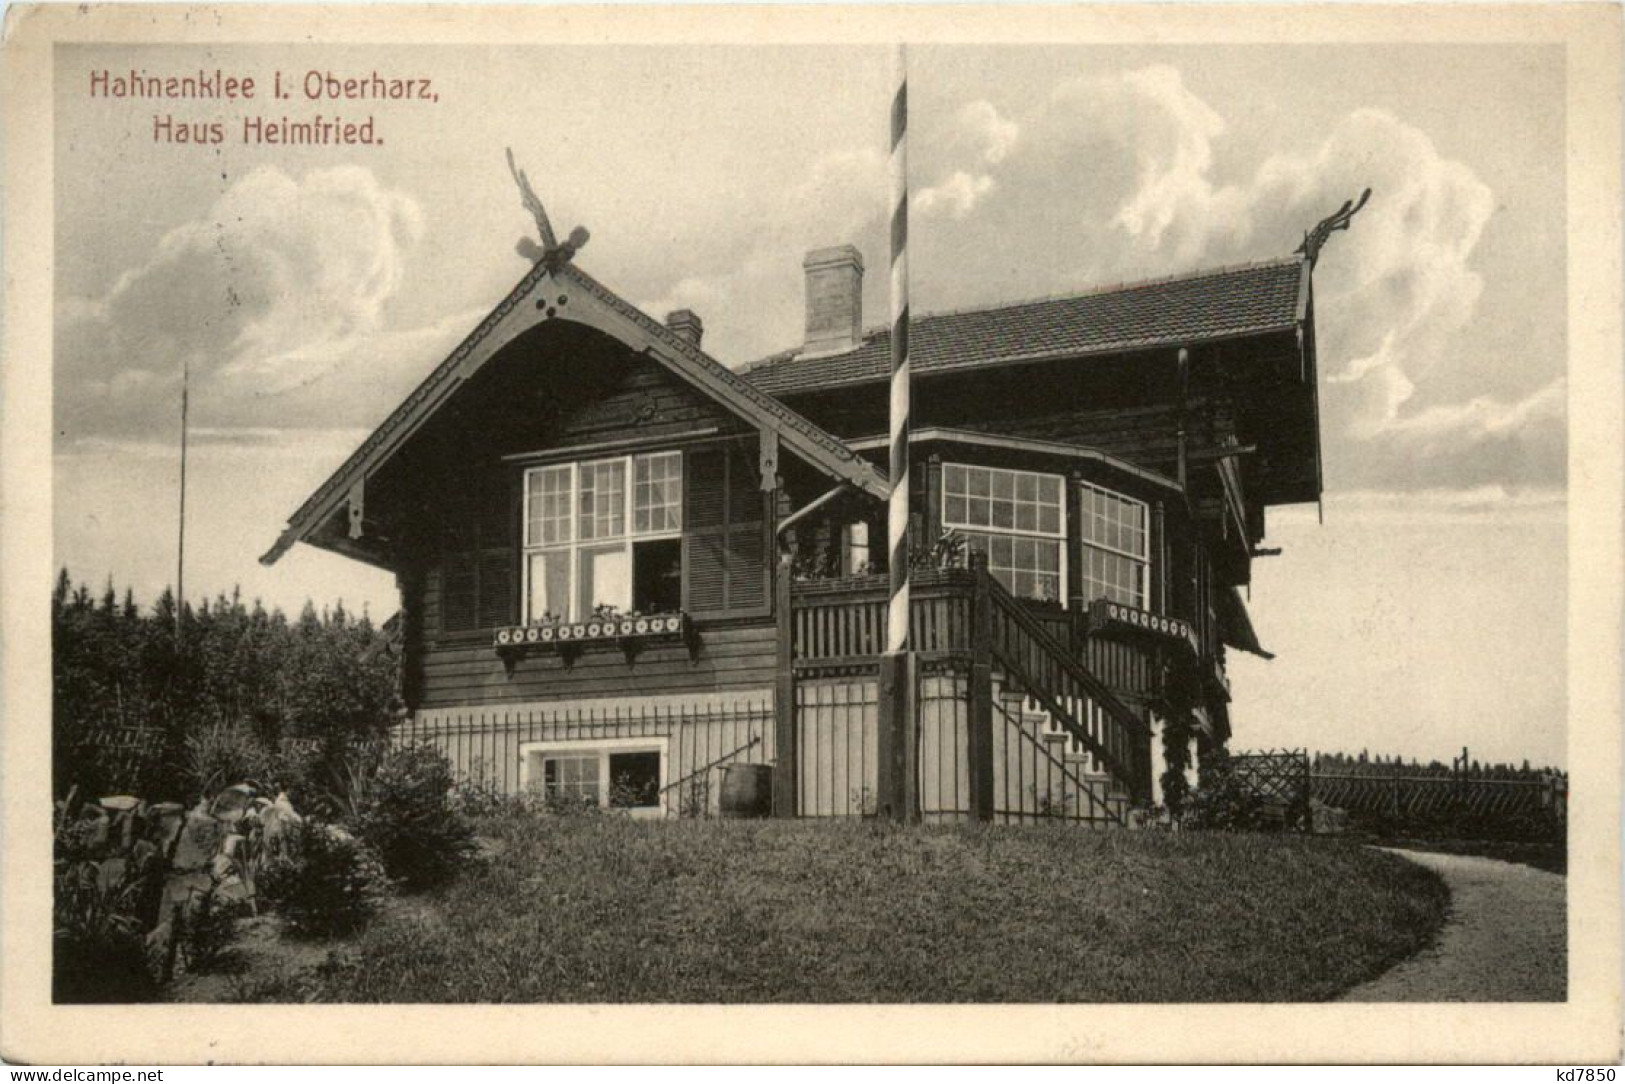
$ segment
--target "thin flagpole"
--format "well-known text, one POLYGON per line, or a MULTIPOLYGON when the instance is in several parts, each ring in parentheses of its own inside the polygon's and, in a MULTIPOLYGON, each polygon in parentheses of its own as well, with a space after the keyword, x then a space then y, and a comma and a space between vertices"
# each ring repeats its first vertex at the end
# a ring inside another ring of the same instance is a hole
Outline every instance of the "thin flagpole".
POLYGON ((888 528, 890 598, 887 627, 887 651, 895 654, 909 650, 910 576, 909 451, 910 411, 909 312, 907 246, 908 220, 906 46, 898 45, 895 55, 895 90, 891 114, 891 191, 892 195, 890 271, 891 332, 890 441, 888 528))
POLYGON ((184 561, 186 482, 189 381, 189 358, 183 360, 183 377, 181 393, 180 430, 179 508, 178 527, 176 606, 175 619, 177 636, 181 634, 184 605, 184 561))

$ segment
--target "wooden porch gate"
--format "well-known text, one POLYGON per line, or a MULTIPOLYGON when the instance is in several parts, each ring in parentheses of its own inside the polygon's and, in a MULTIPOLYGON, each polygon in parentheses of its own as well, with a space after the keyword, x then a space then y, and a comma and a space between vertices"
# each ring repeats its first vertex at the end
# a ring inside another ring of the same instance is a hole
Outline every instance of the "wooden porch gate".
MULTIPOLYGON (((977 556, 971 569, 930 573, 915 583, 910 628, 918 662, 915 717, 908 726, 917 803, 907 816, 933 822, 1063 820, 1102 825, 1123 823, 1130 806, 1149 797, 1150 735, 1148 726, 1087 669, 1081 659, 997 583, 977 556)), ((876 815, 882 787, 879 653, 884 647, 885 580, 875 578, 790 585, 781 569, 782 629, 779 728, 781 816, 843 817, 876 815)))

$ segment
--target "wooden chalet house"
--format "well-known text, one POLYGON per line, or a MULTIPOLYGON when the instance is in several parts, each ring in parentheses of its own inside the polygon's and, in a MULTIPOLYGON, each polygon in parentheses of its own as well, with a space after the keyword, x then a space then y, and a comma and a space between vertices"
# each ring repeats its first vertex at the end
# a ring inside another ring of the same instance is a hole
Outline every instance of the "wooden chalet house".
POLYGON ((1120 824, 1229 735, 1226 649, 1261 652, 1241 597, 1272 505, 1316 501, 1321 491, 1311 259, 1297 257, 1066 297, 916 318, 913 329, 916 709, 904 720, 880 711, 876 663, 884 646, 887 333, 863 329, 860 253, 846 245, 807 255, 805 343, 736 372, 701 350, 701 321, 687 310, 652 320, 571 262, 543 260, 294 514, 266 563, 300 540, 394 572, 402 607, 404 738, 440 744, 459 770, 501 786, 629 807, 637 815, 692 815, 716 808, 722 771, 734 763, 770 764, 777 816, 854 816, 885 810, 930 820, 1060 818, 1120 824))

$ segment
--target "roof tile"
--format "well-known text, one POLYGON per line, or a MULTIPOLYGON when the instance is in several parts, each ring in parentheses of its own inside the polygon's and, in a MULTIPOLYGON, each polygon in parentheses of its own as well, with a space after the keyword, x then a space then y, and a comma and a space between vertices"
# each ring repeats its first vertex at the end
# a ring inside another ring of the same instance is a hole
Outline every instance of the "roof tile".
MULTIPOLYGON (((1288 329, 1296 324, 1302 280, 1302 260, 1296 258, 1114 288, 1080 295, 917 317, 910 328, 911 364, 916 372, 941 371, 1020 359, 1095 354, 1209 340, 1288 329)), ((883 379, 889 371, 890 330, 868 331, 861 346, 842 354, 802 360, 794 350, 765 358, 740 370, 747 380, 761 390, 781 394, 883 379)))

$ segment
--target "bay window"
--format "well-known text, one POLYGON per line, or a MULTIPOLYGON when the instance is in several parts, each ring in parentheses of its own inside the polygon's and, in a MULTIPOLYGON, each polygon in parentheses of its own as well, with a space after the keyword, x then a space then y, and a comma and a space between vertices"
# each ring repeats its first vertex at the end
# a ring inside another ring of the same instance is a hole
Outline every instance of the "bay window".
POLYGON ((1080 482, 1080 537, 1082 545, 1082 577, 1084 599, 1104 598, 1141 609, 1149 609, 1149 536, 1147 507, 1144 503, 1086 482, 1080 482))
POLYGON ((1065 564, 1065 527, 1063 481, 1060 475, 949 463, 943 465, 942 524, 966 537, 968 550, 987 554, 989 571, 1015 597, 1059 601, 1064 600, 1065 564))
POLYGON ((583 620, 600 607, 648 613, 674 611, 681 607, 681 541, 683 494, 683 453, 674 451, 537 467, 526 471, 524 493, 524 576, 525 620, 535 621, 547 616, 563 620, 583 620))

